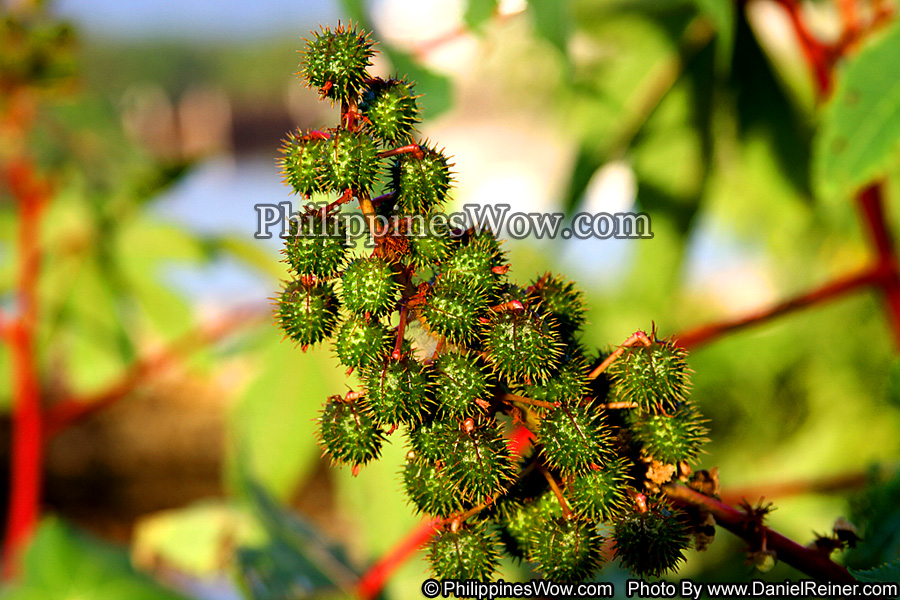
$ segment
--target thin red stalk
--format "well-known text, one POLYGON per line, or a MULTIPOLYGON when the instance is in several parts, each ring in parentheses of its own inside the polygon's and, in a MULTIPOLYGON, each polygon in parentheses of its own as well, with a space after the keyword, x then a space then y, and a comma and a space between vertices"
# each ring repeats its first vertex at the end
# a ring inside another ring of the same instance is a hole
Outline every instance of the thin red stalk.
POLYGON ((4 327, 9 344, 13 368, 14 390, 12 415, 10 493, 7 521, 7 534, 3 548, 3 579, 10 579, 18 574, 23 551, 37 524, 40 512, 43 461, 41 392, 36 361, 35 333, 38 309, 37 288, 41 257, 39 242, 40 221, 48 190, 35 174, 32 165, 26 161, 18 161, 9 165, 6 176, 9 187, 19 206, 19 235, 18 316, 4 327))
MULTIPOLYGON (((818 580, 839 583, 857 583, 846 569, 835 563, 823 553, 803 546, 767 527, 763 527, 767 548, 776 552, 777 559, 818 580)), ((662 488, 666 495, 676 504, 701 508, 713 514, 717 524, 752 544, 756 543, 753 525, 746 514, 720 501, 700 493, 681 484, 668 484, 662 488)))
POLYGON ((46 442, 67 428, 108 408, 129 395, 153 375, 157 375, 181 357, 223 337, 236 330, 261 321, 264 317, 262 313, 239 311, 232 315, 225 317, 213 324, 202 326, 188 333, 170 345, 133 363, 121 378, 104 390, 89 396, 69 397, 46 409, 43 430, 43 437, 46 442))
POLYGON ((824 99, 829 94, 832 84, 832 69, 835 58, 835 53, 833 48, 818 41, 807 28, 802 17, 800 4, 798 0, 776 0, 787 12, 793 26, 799 42, 812 72, 816 86, 817 97, 824 99))
POLYGON ((862 214, 863 219, 877 253, 878 267, 884 271, 884 276, 878 281, 884 295, 890 317, 895 342, 900 348, 900 272, 894 250, 894 242, 887 224, 887 220, 884 212, 883 189, 881 183, 875 183, 862 190, 857 197, 857 202, 862 214))
POLYGON ((378 153, 378 158, 385 158, 407 153, 411 153, 420 159, 423 157, 423 152, 421 148, 418 144, 411 144, 384 151, 378 153))
POLYGON ((873 285, 878 285, 891 274, 881 263, 860 272, 828 283, 814 290, 764 309, 746 314, 738 318, 700 327, 674 336, 680 346, 688 349, 696 347, 729 333, 753 325, 759 324, 777 317, 818 303, 837 298, 853 291, 873 285))
POLYGON ((727 504, 739 504, 744 498, 757 497, 763 497, 771 499, 808 494, 824 494, 844 491, 863 487, 869 480, 869 476, 862 472, 855 472, 824 478, 792 481, 754 486, 739 489, 727 490, 719 494, 721 501, 727 504))

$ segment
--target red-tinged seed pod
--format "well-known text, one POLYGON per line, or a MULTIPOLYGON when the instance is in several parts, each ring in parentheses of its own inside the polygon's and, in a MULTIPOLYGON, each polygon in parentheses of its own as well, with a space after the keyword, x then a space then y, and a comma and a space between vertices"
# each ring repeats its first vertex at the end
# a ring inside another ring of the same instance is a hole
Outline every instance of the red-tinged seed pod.
POLYGON ((439 579, 465 581, 469 580, 486 581, 494 575, 499 565, 496 541, 490 530, 484 527, 475 527, 467 526, 454 531, 445 529, 435 537, 429 546, 428 556, 434 575, 439 579))
POLYGON ((329 401, 324 407, 318 421, 318 438, 321 445, 333 462, 353 467, 366 464, 379 456, 384 439, 384 433, 371 416, 362 410, 355 402, 329 401))
POLYGON ((418 107, 412 84, 403 80, 374 78, 368 81, 359 101, 359 110, 366 119, 366 130, 385 146, 395 146, 409 143, 416 123, 420 121, 418 107))
POLYGON ((391 171, 391 188, 395 194, 396 205, 398 213, 404 215, 424 214, 441 207, 446 201, 452 182, 449 161, 442 152, 420 145, 423 154, 421 158, 414 153, 400 154, 394 161, 391 171))
POLYGON ((307 285, 295 280, 287 285, 277 299, 277 320, 279 325, 289 338, 303 346, 315 345, 332 335, 338 319, 338 310, 339 304, 331 285, 307 285))
POLYGON ((359 315, 352 315, 342 324, 335 335, 333 348, 341 364, 349 368, 357 369, 364 368, 375 362, 380 361, 388 352, 390 337, 387 328, 376 320, 370 321, 359 315))
POLYGON ((380 169, 380 164, 374 142, 366 133, 338 129, 333 132, 323 151, 324 164, 321 177, 322 186, 325 190, 340 194, 348 190, 361 193, 368 193, 378 180, 380 169))
POLYGON ((319 137, 290 132, 286 138, 281 148, 281 156, 278 161, 282 174, 284 183, 291 187, 293 192, 309 198, 314 193, 324 192, 321 182, 324 173, 324 151, 328 142, 319 137))

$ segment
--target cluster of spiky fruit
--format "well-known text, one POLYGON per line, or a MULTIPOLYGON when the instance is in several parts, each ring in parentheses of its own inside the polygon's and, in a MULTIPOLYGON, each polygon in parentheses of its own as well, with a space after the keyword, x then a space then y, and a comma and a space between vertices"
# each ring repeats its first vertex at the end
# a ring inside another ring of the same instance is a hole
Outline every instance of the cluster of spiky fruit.
POLYGON ((492 232, 478 228, 424 230, 394 216, 431 218, 442 210, 451 186, 450 163, 444 153, 415 138, 419 111, 411 82, 369 76, 373 42, 356 28, 341 26, 316 33, 305 50, 301 76, 325 98, 341 103, 341 123, 329 130, 292 133, 285 142, 281 162, 286 183, 305 200, 326 194, 324 204, 308 204, 292 226, 283 251, 294 277, 278 298, 277 319, 287 335, 304 348, 330 339, 337 359, 360 379, 353 392, 329 398, 319 418, 320 445, 333 462, 357 469, 378 457, 386 438, 401 431, 408 448, 400 479, 416 511, 445 519, 431 543, 429 557, 438 578, 486 579, 495 574, 501 552, 530 562, 548 578, 571 581, 590 579, 613 546, 623 565, 638 574, 659 574, 675 568, 689 542, 690 518, 666 503, 660 488, 672 478, 685 477, 704 440, 703 420, 688 398, 689 376, 684 351, 669 341, 639 333, 614 352, 589 353, 578 340, 586 318, 583 294, 565 278, 546 273, 523 286, 508 280, 506 256, 492 232), (343 219, 354 200, 369 224, 374 248, 352 257, 343 219))

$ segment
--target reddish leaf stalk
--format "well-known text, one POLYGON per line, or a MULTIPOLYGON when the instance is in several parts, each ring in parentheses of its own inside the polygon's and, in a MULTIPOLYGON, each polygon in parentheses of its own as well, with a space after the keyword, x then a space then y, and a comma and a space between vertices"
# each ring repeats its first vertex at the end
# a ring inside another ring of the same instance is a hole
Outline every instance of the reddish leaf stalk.
POLYGON ((23 551, 36 527, 40 512, 43 462, 41 390, 36 362, 37 358, 35 339, 38 309, 37 288, 41 257, 39 235, 42 211, 49 191, 44 182, 39 180, 30 161, 20 160, 9 164, 5 173, 8 186, 17 202, 19 210, 19 239, 18 312, 16 318, 5 324, 3 331, 9 346, 12 361, 14 382, 12 415, 10 493, 7 520, 7 534, 3 548, 3 578, 8 580, 18 574, 23 551))
MULTIPOLYGON (((835 563, 824 553, 803 546, 763 525, 767 548, 776 552, 777 559, 818 580, 839 583, 852 584, 857 582, 845 568, 835 563)), ((675 504, 702 508, 713 515, 717 524, 752 544, 757 543, 754 537, 754 530, 746 514, 720 501, 700 493, 681 484, 668 484, 662 489, 675 504)))

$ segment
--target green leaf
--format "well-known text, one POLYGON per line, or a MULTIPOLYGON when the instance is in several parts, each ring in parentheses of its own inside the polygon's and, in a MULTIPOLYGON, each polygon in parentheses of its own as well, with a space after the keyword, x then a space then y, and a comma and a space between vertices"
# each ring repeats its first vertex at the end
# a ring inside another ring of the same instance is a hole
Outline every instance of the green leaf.
MULTIPOLYGON (((318 463, 320 452, 316 442, 316 419, 327 396, 340 391, 345 386, 334 361, 323 348, 317 348, 305 353, 288 341, 280 342, 280 333, 270 327, 266 334, 264 350, 258 355, 261 365, 256 377, 240 397, 230 414, 231 430, 237 439, 235 447, 246 453, 254 473, 268 490, 281 499, 286 499, 295 489, 300 480, 318 463), (330 379, 326 373, 334 373, 330 379)), ((231 456, 228 467, 230 481, 236 481, 236 457, 231 456)))
POLYGON ((814 143, 813 176, 820 196, 826 199, 846 198, 867 182, 884 175, 892 161, 896 161, 900 135, 900 79, 891 75, 900 61, 900 24, 896 24, 879 35, 846 62, 838 73, 835 93, 824 112, 821 125, 814 143))
POLYGON ((481 31, 483 27, 491 18, 494 14, 499 3, 499 0, 468 0, 464 16, 464 20, 467 26, 472 30, 477 31, 481 31))
POLYGON ((242 489, 246 491, 260 521, 270 538, 269 543, 261 547, 240 547, 237 553, 239 572, 248 595, 255 600, 287 600, 295 598, 304 598, 337 588, 349 594, 359 576, 343 551, 328 540, 312 525, 300 517, 281 508, 259 483, 252 479, 246 469, 246 465, 241 462, 238 467, 238 475, 242 489))
POLYGON ((127 552, 78 531, 64 522, 53 518, 44 520, 28 550, 25 558, 24 573, 20 585, 4 591, 0 596, 2 600, 28 600, 41 598, 57 600, 108 600, 112 598, 127 598, 131 600, 180 600, 181 596, 160 586, 147 576, 137 572, 132 566, 127 552))
MULTIPOLYGON (((870 570, 858 570, 850 569, 850 573, 859 580, 865 582, 897 584, 900 580, 900 558, 892 562, 870 570)), ((899 597, 895 595, 894 598, 899 597)))
POLYGON ((734 46, 736 22, 735 3, 721 0, 694 0, 699 10, 711 20, 717 32, 716 63, 717 69, 721 72, 726 72, 730 64, 734 46))
POLYGON ((448 110, 452 104, 451 84, 449 78, 434 72, 418 63, 410 54, 395 48, 382 48, 399 76, 405 76, 411 81, 415 82, 415 93, 423 95, 418 101, 426 119, 433 119, 448 110))
POLYGON ((138 564, 157 564, 162 561, 184 573, 200 577, 217 575, 222 569, 222 549, 236 543, 249 545, 263 543, 266 539, 263 531, 247 506, 219 500, 201 501, 188 507, 154 513, 140 519, 135 526, 133 541, 133 554, 138 564))
POLYGON ((527 0, 530 9, 534 25, 539 35, 559 49, 564 56, 568 56, 568 41, 572 28, 572 19, 569 0, 527 0))

